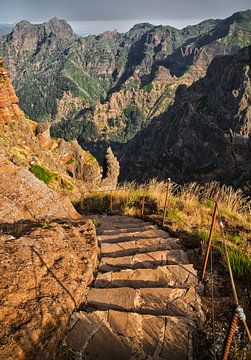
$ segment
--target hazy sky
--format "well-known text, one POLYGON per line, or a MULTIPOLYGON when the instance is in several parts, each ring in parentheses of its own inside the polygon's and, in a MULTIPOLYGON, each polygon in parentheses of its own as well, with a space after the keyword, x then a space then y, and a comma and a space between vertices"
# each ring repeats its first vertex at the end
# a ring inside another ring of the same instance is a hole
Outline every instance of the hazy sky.
POLYGON ((251 8, 251 0, 0 0, 0 22, 17 22, 24 19, 34 22, 43 22, 55 16, 61 18, 68 20, 78 32, 91 32, 96 33, 105 30, 117 28, 120 32, 126 27, 130 27, 137 22, 147 21, 157 23, 169 24, 180 28, 189 24, 193 24, 208 18, 222 18, 228 16, 237 11, 251 8))

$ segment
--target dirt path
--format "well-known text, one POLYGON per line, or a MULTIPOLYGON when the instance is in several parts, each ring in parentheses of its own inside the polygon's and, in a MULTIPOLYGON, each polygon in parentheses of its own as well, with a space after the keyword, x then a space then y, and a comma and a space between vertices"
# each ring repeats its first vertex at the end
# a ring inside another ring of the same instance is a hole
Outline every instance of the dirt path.
POLYGON ((101 256, 95 281, 89 289, 84 310, 74 314, 71 319, 69 329, 69 338, 70 344, 78 359, 120 360, 133 359, 166 359, 179 360, 192 359, 193 348, 192 343, 192 336, 199 324, 204 318, 201 307, 201 302, 197 292, 198 279, 197 274, 182 248, 179 239, 173 238, 168 234, 150 223, 137 219, 120 216, 96 216, 95 219, 98 224, 98 239, 101 250, 101 256))

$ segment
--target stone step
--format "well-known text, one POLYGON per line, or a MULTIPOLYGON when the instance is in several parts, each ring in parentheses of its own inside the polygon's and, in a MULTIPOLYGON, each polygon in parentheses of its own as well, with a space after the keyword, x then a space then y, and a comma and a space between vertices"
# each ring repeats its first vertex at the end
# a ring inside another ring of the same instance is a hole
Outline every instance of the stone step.
POLYGON ((100 224, 101 224, 102 228, 105 229, 110 230, 116 228, 128 228, 126 227, 132 228, 138 226, 154 226, 152 223, 135 218, 131 217, 124 217, 124 218, 117 216, 111 216, 107 217, 107 215, 103 215, 105 216, 91 216, 91 218, 92 218, 100 224))
POLYGON ((167 239, 171 237, 168 233, 161 230, 146 230, 142 229, 139 227, 138 231, 129 232, 120 232, 120 231, 112 233, 112 234, 108 233, 108 234, 104 233, 98 236, 98 240, 100 244, 105 243, 113 243, 124 242, 143 239, 143 238, 152 239, 160 238, 167 239))
POLYGON ((146 231, 151 230, 158 230, 158 228, 154 225, 147 223, 148 224, 141 223, 143 224, 137 224, 137 226, 132 226, 128 225, 127 227, 122 227, 116 226, 111 229, 112 228, 103 228, 102 226, 96 230, 101 234, 108 235, 112 235, 119 232, 122 233, 135 232, 139 232, 139 228, 142 232, 142 230, 146 231))
POLYGON ((68 344, 73 351, 79 355, 78 359, 99 360, 112 360, 110 359, 123 360, 136 359, 141 360, 145 359, 162 360, 166 359, 181 360, 192 360, 192 334, 196 326, 195 321, 185 318, 162 316, 141 315, 134 313, 127 313, 109 310, 110 311, 95 311, 91 313, 81 312, 73 314, 70 320, 67 333, 68 337, 68 344))
POLYGON ((100 272, 118 271, 124 269, 154 268, 162 265, 162 266, 174 264, 189 264, 187 256, 185 252, 181 250, 166 250, 164 251, 158 251, 138 254, 131 256, 115 257, 117 258, 107 257, 103 257, 101 260, 98 268, 100 272))
POLYGON ((152 252, 162 250, 168 250, 177 249, 175 250, 181 249, 181 245, 179 239, 175 238, 169 238, 165 239, 161 238, 145 238, 137 240, 127 241, 119 243, 101 243, 101 252, 102 256, 113 257, 118 257, 137 254, 138 253, 152 252))
POLYGON ((85 306, 88 307, 100 310, 110 310, 108 309, 124 311, 135 312, 143 314, 162 315, 192 317, 190 318, 196 317, 197 318, 201 316, 201 305, 199 297, 197 296, 195 288, 192 285, 189 289, 175 288, 147 288, 133 289, 128 287, 122 288, 111 288, 103 289, 93 288, 89 289, 85 306))
POLYGON ((198 283, 197 272, 194 268, 192 264, 186 265, 171 265, 159 267, 155 269, 147 269, 125 270, 118 272, 98 273, 95 281, 94 286, 98 288, 125 287, 138 288, 165 287, 184 287, 186 288, 192 285, 197 285, 198 283))

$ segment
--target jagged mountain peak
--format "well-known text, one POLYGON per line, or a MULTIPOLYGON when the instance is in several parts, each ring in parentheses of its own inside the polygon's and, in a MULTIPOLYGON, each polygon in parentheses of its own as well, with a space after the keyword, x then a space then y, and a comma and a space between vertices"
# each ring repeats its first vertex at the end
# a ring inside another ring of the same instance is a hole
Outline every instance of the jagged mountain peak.
POLYGON ((65 36, 66 35, 71 36, 75 38, 76 36, 72 28, 68 22, 64 19, 60 19, 56 17, 54 17, 48 21, 45 25, 50 25, 51 29, 55 31, 55 32, 59 31, 61 36, 62 34, 63 36, 63 31, 65 36))
POLYGON ((66 41, 74 41, 77 37, 74 32, 70 25, 68 24, 66 20, 62 20, 55 17, 50 20, 46 22, 39 24, 33 24, 26 20, 21 21, 15 25, 11 33, 6 36, 9 41, 13 40, 17 40, 17 42, 21 47, 23 42, 24 44, 26 39, 27 38, 33 39, 33 42, 41 42, 43 38, 45 38, 53 35, 57 39, 60 44, 66 41))
POLYGON ((144 30, 148 30, 154 28, 154 25, 150 23, 146 22, 142 22, 144 23, 139 23, 134 25, 129 31, 133 31, 142 30, 142 29, 144 30))

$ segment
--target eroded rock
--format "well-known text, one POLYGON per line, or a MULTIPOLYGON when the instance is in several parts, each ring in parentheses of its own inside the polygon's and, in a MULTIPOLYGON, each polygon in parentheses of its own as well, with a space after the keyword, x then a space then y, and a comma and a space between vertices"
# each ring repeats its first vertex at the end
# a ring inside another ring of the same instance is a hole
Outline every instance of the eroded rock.
POLYGON ((0 247, 1 262, 0 267, 1 272, 0 287, 1 308, 0 313, 0 333, 1 339, 0 358, 5 360, 20 359, 51 359, 56 350, 57 346, 63 335, 69 318, 73 311, 83 299, 86 287, 92 278, 97 259, 97 249, 94 224, 90 221, 68 220, 63 223, 53 222, 45 228, 37 222, 28 221, 17 224, 1 224, 0 247))

